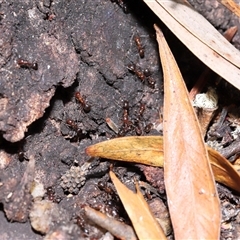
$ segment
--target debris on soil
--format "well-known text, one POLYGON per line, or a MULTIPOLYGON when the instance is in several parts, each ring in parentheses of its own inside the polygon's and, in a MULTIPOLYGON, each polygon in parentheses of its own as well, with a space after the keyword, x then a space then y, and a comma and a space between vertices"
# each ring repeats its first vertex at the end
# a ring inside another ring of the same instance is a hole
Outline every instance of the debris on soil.
MULTIPOLYGON (((121 181, 131 189, 135 188, 133 179, 141 181, 144 195, 158 218, 164 218, 165 234, 171 234, 171 226, 167 209, 165 190, 162 169, 138 164, 115 163, 107 159, 89 159, 85 153, 85 148, 95 143, 111 138, 129 135, 161 135, 162 124, 159 120, 163 99, 162 76, 153 24, 157 22, 164 30, 172 48, 188 86, 192 85, 193 79, 197 79, 203 66, 162 24, 143 2, 134 0, 117 1, 103 0, 41 1, 10 1, 0 3, 1 54, 0 59, 0 129, 1 133, 0 168, 0 195, 1 209, 6 215, 0 214, 1 235, 9 239, 22 239, 23 233, 10 234, 17 224, 11 222, 21 222, 29 239, 114 239, 110 233, 92 223, 85 214, 85 210, 88 206, 100 212, 111 219, 131 227, 131 223, 109 178, 110 165, 121 181), (29 221, 34 230, 30 232, 29 221)), ((225 222, 233 221, 231 231, 233 236, 237 235, 236 231, 240 213, 236 211, 240 198, 233 193, 229 195, 224 192, 226 215, 225 222), (227 209, 229 201, 233 205, 227 209)), ((229 121, 232 125, 227 124, 224 133, 231 131, 227 127, 239 129, 228 111, 228 116, 224 121, 229 121)), ((218 95, 222 91, 224 84, 219 84, 218 95)), ((223 135, 213 140, 222 141, 223 135)), ((226 20, 222 29, 228 28, 226 20)), ((225 231, 230 232, 225 224, 225 231)), ((217 26, 222 26, 222 21, 217 26)))

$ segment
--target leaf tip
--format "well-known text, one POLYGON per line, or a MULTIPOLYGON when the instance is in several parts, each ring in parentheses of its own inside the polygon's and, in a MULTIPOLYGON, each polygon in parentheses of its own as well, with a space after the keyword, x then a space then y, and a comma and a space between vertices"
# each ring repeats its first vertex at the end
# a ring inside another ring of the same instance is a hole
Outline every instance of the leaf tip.
POLYGON ((155 24, 153 25, 155 30, 157 34, 157 35, 162 36, 163 36, 163 34, 159 27, 158 28, 157 24, 155 24))
POLYGON ((94 150, 94 146, 90 146, 85 149, 85 153, 90 156, 93 156, 95 151, 94 150))

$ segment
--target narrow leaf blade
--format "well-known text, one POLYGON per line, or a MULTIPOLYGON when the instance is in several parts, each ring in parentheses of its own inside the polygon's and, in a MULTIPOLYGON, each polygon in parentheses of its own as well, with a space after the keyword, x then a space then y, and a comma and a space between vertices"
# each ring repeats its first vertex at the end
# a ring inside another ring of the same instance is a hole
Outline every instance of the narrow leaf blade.
POLYGON ((137 193, 135 193, 130 190, 123 184, 120 181, 115 175, 114 173, 110 171, 110 176, 112 180, 126 211, 127 211, 128 215, 131 220, 137 235, 140 240, 151 239, 166 239, 162 229, 161 228, 155 218, 151 212, 147 203, 141 193, 137 185, 137 193))
POLYGON ((185 0, 170 0, 166 1, 158 0, 144 0, 145 2, 152 10, 166 25, 193 54, 197 56, 200 60, 219 75, 240 90, 240 81, 238 81, 240 74, 240 52, 232 46, 207 20, 187 4, 185 0))
POLYGON ((220 224, 221 214, 219 201, 212 172, 210 165, 206 148, 203 141, 199 124, 196 115, 189 99, 187 90, 175 60, 161 31, 155 26, 160 55, 164 76, 164 119, 163 123, 164 139, 164 177, 170 213, 176 239, 218 239, 220 232, 220 224))
POLYGON ((208 148, 208 152, 211 165, 216 181, 217 181, 239 192, 240 192, 240 176, 233 166, 234 165, 230 164, 228 160, 226 159, 216 151, 214 149, 208 148))
MULTIPOLYGON (((124 141, 119 138, 106 141, 90 146, 86 150, 87 154, 93 157, 99 157, 122 161, 139 163, 154 166, 163 167, 163 141, 161 136, 142 136, 138 137, 133 136, 129 137, 125 137, 124 141), (138 146, 132 147, 134 141, 135 143, 136 137, 138 142, 138 146), (156 143, 157 150, 153 150, 152 143, 156 143), (148 151, 148 154, 139 154, 144 151, 148 151), (118 148, 113 148, 118 144, 118 148), (150 143, 152 147, 149 147, 149 143, 150 143), (125 144, 121 145, 122 141, 125 144)), ((214 175, 215 179, 219 182, 235 190, 236 191, 240 192, 240 176, 231 164, 226 159, 213 149, 208 148, 208 152, 210 161, 214 175)))
POLYGON ((162 152, 163 152, 162 146, 163 146, 161 137, 156 137, 146 136, 144 137, 130 137, 118 138, 107 141, 102 142, 91 146, 86 149, 86 153, 91 156, 113 159, 114 160, 119 160, 131 162, 136 162, 153 166, 163 166, 163 156, 162 152))

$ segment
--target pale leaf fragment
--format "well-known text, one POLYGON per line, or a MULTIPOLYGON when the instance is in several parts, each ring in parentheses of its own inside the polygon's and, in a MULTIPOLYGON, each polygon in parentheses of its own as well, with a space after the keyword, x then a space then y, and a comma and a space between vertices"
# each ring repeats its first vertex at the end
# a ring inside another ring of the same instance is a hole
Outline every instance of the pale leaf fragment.
POLYGON ((177 1, 173 0, 161 1, 163 0, 144 0, 146 3, 152 10, 180 40, 194 54, 205 64, 211 69, 234 86, 240 89, 240 55, 239 51, 224 38, 206 19, 192 8, 186 1, 182 0, 177 1))

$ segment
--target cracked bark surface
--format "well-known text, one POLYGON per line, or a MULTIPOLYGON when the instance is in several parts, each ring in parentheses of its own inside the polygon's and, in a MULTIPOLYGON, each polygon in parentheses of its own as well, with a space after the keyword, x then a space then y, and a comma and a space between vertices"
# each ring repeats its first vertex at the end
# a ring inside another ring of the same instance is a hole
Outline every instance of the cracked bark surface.
MULTIPOLYGON (((94 160, 90 171, 82 169, 79 173, 85 177, 86 184, 70 199, 61 186, 61 179, 76 163, 80 168, 89 160, 85 153, 85 148, 90 145, 117 135, 107 126, 105 119, 110 118, 120 127, 122 123, 123 100, 130 102, 129 118, 133 120, 141 102, 145 103, 146 107, 141 124, 145 126, 149 123, 156 122, 159 117, 159 108, 162 104, 162 75, 152 23, 158 22, 164 30, 186 80, 190 85, 201 70, 202 66, 195 57, 186 50, 146 7, 144 3, 134 0, 125 0, 130 13, 126 15, 118 5, 108 0, 73 0, 69 1, 57 0, 14 1, 0 1, 0 127, 2 133, 0 159, 0 205, 6 216, 0 214, 0 229, 6 239, 44 239, 29 229, 29 214, 39 203, 34 204, 31 189, 32 184, 42 184, 45 190, 44 201, 55 198, 55 202, 52 206, 53 214, 45 217, 53 219, 47 233, 50 237, 57 233, 65 239, 101 238, 104 233, 86 223, 85 229, 78 226, 76 222, 76 214, 82 216, 82 205, 87 204, 92 206, 99 203, 104 204, 110 199, 120 203, 115 198, 96 187, 99 180, 108 182, 109 160, 94 160), (155 90, 142 82, 126 68, 130 62, 143 69, 148 68, 156 82, 155 90), (74 96, 76 91, 80 92, 91 106, 91 111, 86 114, 74 96), (133 38, 135 34, 140 34, 146 57, 140 58, 133 38), (20 67, 17 63, 19 58, 38 63, 38 70, 20 67), (82 130, 80 137, 66 122, 69 118, 82 130), (52 197, 47 193, 48 186, 55 190, 52 197), (15 223, 6 223, 5 217, 15 223), (24 227, 19 227, 18 222, 23 222, 24 227), (85 236, 87 230, 92 234, 85 236), (63 221, 68 218, 68 223, 63 221), (18 231, 16 235, 12 231, 18 231)), ((119 177, 134 189, 133 178, 141 179, 142 173, 137 166, 114 163, 119 177)), ((151 169, 141 168, 151 184, 151 169)), ((153 130, 148 134, 160 134, 153 130)), ((131 135, 136 133, 132 130, 131 135)))

